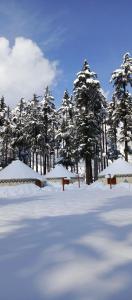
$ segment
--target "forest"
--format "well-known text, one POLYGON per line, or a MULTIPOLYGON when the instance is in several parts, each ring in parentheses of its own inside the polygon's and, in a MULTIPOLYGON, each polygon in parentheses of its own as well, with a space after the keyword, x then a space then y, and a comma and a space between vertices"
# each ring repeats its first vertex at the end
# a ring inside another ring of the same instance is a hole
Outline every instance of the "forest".
POLYGON ((131 156, 132 152, 132 95, 131 91, 132 85, 132 56, 127 52, 123 57, 122 63, 117 70, 113 71, 110 82, 113 86, 113 93, 111 99, 107 99, 96 74, 91 69, 87 61, 84 61, 81 71, 78 72, 73 83, 73 92, 71 96, 66 89, 64 92, 60 107, 56 110, 55 101, 49 87, 46 87, 41 100, 35 93, 31 100, 20 98, 18 104, 14 109, 6 105, 6 100, 3 95, 0 100, 0 167, 3 168, 8 165, 11 161, 18 158, 40 173, 45 174, 53 168, 56 163, 60 163, 78 174, 78 165, 82 159, 85 163, 85 173, 86 183, 89 184, 98 178, 98 173, 107 166, 109 160, 113 161, 122 155, 127 162, 131 156), (120 145, 123 145, 123 151, 120 150, 120 145))

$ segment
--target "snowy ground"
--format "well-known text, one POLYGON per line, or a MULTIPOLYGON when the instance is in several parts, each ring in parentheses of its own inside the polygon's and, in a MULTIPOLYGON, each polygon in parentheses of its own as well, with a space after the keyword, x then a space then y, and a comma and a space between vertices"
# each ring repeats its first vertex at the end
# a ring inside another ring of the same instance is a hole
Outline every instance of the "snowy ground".
POLYGON ((74 185, 68 186, 63 193, 59 187, 40 189, 32 185, 18 188, 0 188, 0 300, 62 300, 131 300, 132 296, 132 187, 127 184, 123 184, 111 190, 96 183, 89 187, 82 184, 80 189, 74 185))

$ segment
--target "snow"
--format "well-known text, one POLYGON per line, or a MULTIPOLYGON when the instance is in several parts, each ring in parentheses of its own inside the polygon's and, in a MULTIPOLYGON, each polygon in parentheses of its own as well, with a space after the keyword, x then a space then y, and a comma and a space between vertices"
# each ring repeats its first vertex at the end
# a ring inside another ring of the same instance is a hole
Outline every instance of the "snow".
POLYGON ((74 178, 78 176, 78 175, 73 173, 69 171, 64 167, 61 165, 59 164, 55 166, 55 168, 48 173, 46 173, 48 174, 44 177, 48 179, 49 178, 63 178, 61 177, 74 178))
POLYGON ((101 172, 100 171, 99 176, 104 176, 110 174, 113 176, 116 175, 126 175, 131 174, 132 176, 132 164, 125 161, 121 158, 119 158, 112 163, 105 169, 101 172))
POLYGON ((74 85, 75 85, 79 82, 78 77, 75 81, 74 79, 74 85))
POLYGON ((23 184, 18 184, 14 186, 1 186, 0 189, 0 198, 8 198, 12 197, 11 198, 19 196, 20 198, 20 196, 24 196, 26 193, 26 196, 31 196, 32 194, 32 196, 39 192, 41 192, 41 188, 40 188, 34 184, 32 183, 28 183, 23 184))
POLYGON ((49 186, 47 188, 40 189, 33 185, 25 185, 25 191, 22 195, 22 186, 10 188, 10 193, 3 198, 3 193, 5 188, 0 188, 0 288, 2 300, 67 300, 130 300, 132 292, 131 277, 132 279, 132 185, 124 184, 115 186, 111 191, 108 186, 104 186, 100 183, 96 182, 90 186, 82 185, 80 189, 75 184, 67 186, 64 193, 60 188, 49 186))
POLYGON ((99 81, 91 78, 87 78, 89 79, 86 79, 86 82, 89 84, 99 84, 99 81))
POLYGON ((6 167, 0 171, 0 180, 11 179, 38 179, 42 180, 42 176, 38 173, 36 172, 28 166, 21 161, 19 160, 15 160, 6 167))

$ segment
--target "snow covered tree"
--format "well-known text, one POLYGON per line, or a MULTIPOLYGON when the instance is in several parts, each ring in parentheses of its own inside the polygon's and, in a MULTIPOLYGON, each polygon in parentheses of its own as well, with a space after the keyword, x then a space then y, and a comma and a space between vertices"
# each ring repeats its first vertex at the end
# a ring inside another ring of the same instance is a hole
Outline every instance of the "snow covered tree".
POLYGON ((58 129, 56 134, 56 138, 57 144, 59 144, 60 149, 59 150, 59 155, 61 158, 61 163, 67 167, 73 165, 73 159, 72 150, 73 142, 72 144, 73 138, 73 107, 72 96, 70 97, 67 90, 64 93, 63 99, 62 100, 62 104, 57 113, 58 119, 58 124, 59 122, 58 129))
POLYGON ((2 96, 0 100, 0 125, 1 127, 4 123, 4 121, 7 115, 8 111, 7 105, 5 104, 5 100, 3 96, 2 96))
POLYGON ((117 159, 120 154, 120 152, 118 148, 117 147, 118 137, 117 135, 118 121, 115 117, 115 98, 113 95, 112 101, 109 103, 108 108, 107 128, 107 132, 108 150, 108 159, 112 160, 117 159))
POLYGON ((2 97, 0 100, 0 163, 2 167, 6 166, 10 161, 11 155, 11 150, 12 132, 12 128, 10 118, 10 110, 8 106, 6 105, 4 97, 2 95, 2 97))
POLYGON ((114 92, 113 96, 115 99, 115 106, 113 112, 112 120, 120 127, 120 141, 124 143, 124 148, 125 160, 128 161, 129 145, 129 143, 132 139, 132 95, 130 94, 129 87, 132 87, 132 58, 129 53, 126 53, 123 57, 123 62, 121 65, 120 69, 115 70, 112 74, 111 81, 114 85, 114 92))
POLYGON ((31 165, 34 170, 35 167, 36 171, 38 171, 39 161, 38 156, 39 158, 39 144, 38 142, 39 136, 41 132, 41 126, 40 117, 41 107, 40 103, 39 98, 40 97, 35 94, 34 93, 33 98, 31 101, 28 101, 27 108, 27 118, 26 116, 27 121, 25 124, 25 131, 27 132, 28 138, 30 142, 31 156, 31 165))
POLYGON ((28 132, 26 129, 27 123, 27 103, 22 97, 21 99, 17 106, 12 110, 11 117, 11 122, 14 129, 13 132, 12 141, 12 145, 14 154, 14 158, 17 157, 26 163, 28 163, 28 157, 30 146, 30 141, 29 137, 28 132))
POLYGON ((52 96, 50 91, 48 87, 47 87, 45 91, 43 99, 40 104, 41 104, 41 112, 40 119, 42 124, 43 122, 43 132, 42 130, 40 137, 39 135, 39 140, 42 146, 43 153, 44 157, 44 174, 46 174, 47 170, 49 171, 52 166, 53 168, 55 157, 55 139, 56 119, 56 110, 54 102, 54 97, 52 96))
POLYGON ((103 118, 102 110, 105 105, 105 98, 101 89, 100 84, 95 73, 91 71, 89 65, 85 59, 82 70, 77 74, 77 78, 74 82, 74 89, 75 111, 75 116, 76 136, 75 138, 78 151, 78 156, 85 160, 86 168, 86 183, 89 184, 92 182, 93 178, 92 169, 92 159, 94 159, 95 154, 98 155, 97 150, 99 143, 99 138, 102 130, 101 125, 103 118))
POLYGON ((0 119, 1 147, 1 154, 3 162, 4 161, 3 165, 7 165, 9 158, 9 151, 10 153, 10 159, 13 159, 17 157, 21 160, 30 165, 34 169, 41 172, 43 174, 53 166, 55 158, 54 159, 55 141, 56 117, 56 112, 55 108, 54 99, 51 94, 51 93, 47 87, 42 102, 38 99, 39 97, 35 94, 33 95, 33 99, 28 101, 21 99, 17 106, 13 109, 9 117, 9 111, 8 107, 4 103, 4 98, 1 99, 0 104, 0 119))

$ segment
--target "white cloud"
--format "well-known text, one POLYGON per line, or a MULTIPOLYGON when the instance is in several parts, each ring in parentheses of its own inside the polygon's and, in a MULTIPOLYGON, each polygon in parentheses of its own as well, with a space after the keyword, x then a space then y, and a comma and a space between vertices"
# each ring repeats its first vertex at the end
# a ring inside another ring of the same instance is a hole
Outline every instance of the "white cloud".
POLYGON ((41 50, 38 45, 31 40, 30 39, 26 39, 22 37, 17 37, 14 44, 11 48, 7 39, 1 36, 0 41, 0 96, 4 96, 7 104, 13 106, 19 101, 22 96, 28 99, 32 97, 33 93, 42 94, 44 89, 47 85, 51 86, 55 83, 58 72, 57 62, 55 61, 52 62, 46 58, 41 50))

